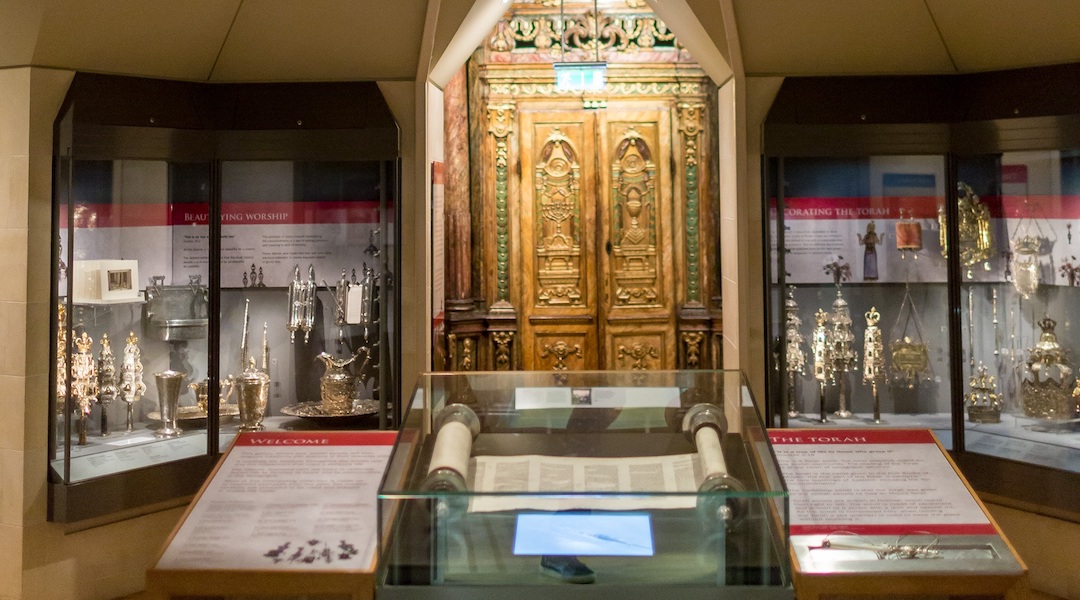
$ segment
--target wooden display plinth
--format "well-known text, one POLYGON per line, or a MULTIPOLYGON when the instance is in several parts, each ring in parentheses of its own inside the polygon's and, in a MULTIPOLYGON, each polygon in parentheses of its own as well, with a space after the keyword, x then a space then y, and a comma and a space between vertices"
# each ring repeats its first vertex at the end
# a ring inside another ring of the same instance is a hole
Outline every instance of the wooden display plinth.
POLYGON ((806 429, 771 430, 770 437, 790 493, 790 554, 794 590, 797 600, 855 596, 951 596, 1021 598, 1027 595, 1027 568, 931 430, 853 429, 826 430, 806 429))
POLYGON ((247 597, 270 596, 275 598, 328 596, 358 600, 370 600, 375 596, 377 488, 397 432, 365 431, 314 431, 310 432, 265 432, 240 434, 191 503, 147 575, 148 592, 155 598, 247 597))

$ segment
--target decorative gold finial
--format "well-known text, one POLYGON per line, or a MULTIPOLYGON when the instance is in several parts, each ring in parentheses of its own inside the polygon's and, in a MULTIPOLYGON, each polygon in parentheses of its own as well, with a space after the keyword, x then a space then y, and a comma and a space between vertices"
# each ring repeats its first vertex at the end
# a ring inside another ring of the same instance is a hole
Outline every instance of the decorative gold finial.
POLYGON ((875 326, 879 321, 881 317, 880 313, 877 311, 876 307, 872 307, 869 311, 864 314, 867 322, 867 326, 875 326))

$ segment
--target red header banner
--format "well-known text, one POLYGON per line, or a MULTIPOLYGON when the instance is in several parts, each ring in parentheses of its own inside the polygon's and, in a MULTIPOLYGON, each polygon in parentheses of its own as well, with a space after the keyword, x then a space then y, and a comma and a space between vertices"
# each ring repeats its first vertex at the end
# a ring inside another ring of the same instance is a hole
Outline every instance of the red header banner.
POLYGON ((280 447, 285 446, 294 448, 308 446, 312 447, 327 446, 391 446, 395 443, 397 436, 397 431, 308 431, 302 432, 296 431, 286 432, 248 432, 239 434, 235 442, 236 446, 271 447, 280 447))

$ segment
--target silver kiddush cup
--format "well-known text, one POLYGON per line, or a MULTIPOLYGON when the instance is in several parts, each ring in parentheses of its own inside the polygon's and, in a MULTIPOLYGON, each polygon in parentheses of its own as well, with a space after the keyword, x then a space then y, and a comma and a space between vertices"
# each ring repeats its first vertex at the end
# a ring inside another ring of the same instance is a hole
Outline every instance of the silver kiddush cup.
POLYGON ((175 437, 181 435, 182 431, 177 424, 177 413, 179 396, 182 388, 182 382, 187 373, 170 370, 155 373, 154 376, 158 394, 160 407, 159 411, 162 427, 155 432, 155 436, 162 438, 175 437))
POLYGON ((239 376, 233 379, 234 388, 237 392, 240 424, 237 430, 241 432, 261 431, 265 428, 262 424, 267 406, 270 378, 265 372, 249 369, 239 376))

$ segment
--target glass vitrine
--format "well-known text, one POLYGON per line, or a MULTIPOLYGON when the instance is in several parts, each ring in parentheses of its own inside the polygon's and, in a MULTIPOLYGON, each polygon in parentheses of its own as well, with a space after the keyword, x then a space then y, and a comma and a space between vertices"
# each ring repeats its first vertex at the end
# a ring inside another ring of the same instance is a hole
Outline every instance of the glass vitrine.
POLYGON ((397 425, 394 394, 396 300, 391 284, 398 259, 394 248, 398 186, 396 127, 374 85, 220 86, 78 74, 55 126, 53 220, 54 252, 49 461, 51 519, 70 523, 101 519, 176 503, 195 492, 237 431, 259 429, 379 428, 397 425), (335 119, 325 111, 353 107, 335 119))
POLYGON ((1074 247, 1073 228, 1080 224, 1080 152, 1073 150, 1035 150, 959 156, 956 161, 961 253, 965 252, 966 232, 986 229, 986 260, 982 267, 966 270, 960 279, 962 367, 966 385, 964 398, 966 451, 1080 474, 1080 392, 1076 377, 1080 299, 1073 290, 1080 282, 1080 263, 1077 259, 1080 237, 1074 247))
POLYGON ((766 294, 770 348, 769 410, 773 426, 816 427, 827 418, 833 427, 926 427, 935 431, 975 489, 986 498, 1074 520, 1080 519, 1074 500, 1080 491, 1080 388, 1077 384, 1077 303, 1072 291, 1080 281, 1080 254, 1074 251, 1080 184, 1080 111, 1061 104, 1053 93, 1062 79, 1076 76, 1077 64, 1059 67, 948 77, 862 78, 795 78, 785 81, 764 128, 763 214, 766 224, 766 294), (1030 91, 1007 101, 988 90, 1030 91), (839 405, 845 388, 849 406, 839 405))
POLYGON ((783 404, 773 408, 789 427, 917 427, 934 429, 947 445, 951 444, 952 412, 948 312, 948 271, 938 223, 946 202, 946 159, 940 155, 872 155, 857 157, 784 157, 771 162, 779 183, 769 191, 770 215, 773 329, 782 335, 774 346, 777 390, 783 404))
POLYGON ((738 371, 613 372, 532 372, 423 375, 418 382, 379 492, 380 559, 376 593, 387 598, 455 597, 500 598, 511 585, 521 598, 571 594, 614 594, 637 599, 676 592, 686 598, 732 597, 792 598, 787 550, 788 496, 752 394, 738 371), (566 582, 594 585, 565 587, 566 582))
POLYGON ((384 388, 391 380, 391 327, 395 313, 388 283, 393 263, 393 221, 388 217, 393 209, 392 165, 377 160, 339 161, 227 160, 221 161, 221 331, 219 377, 226 425, 221 428, 223 448, 237 432, 263 428, 296 429, 388 426, 394 417, 383 409, 384 388))

